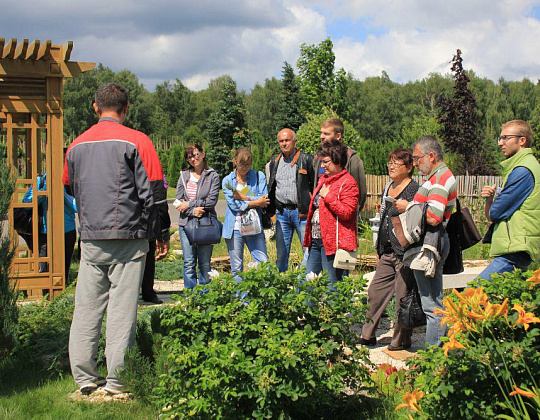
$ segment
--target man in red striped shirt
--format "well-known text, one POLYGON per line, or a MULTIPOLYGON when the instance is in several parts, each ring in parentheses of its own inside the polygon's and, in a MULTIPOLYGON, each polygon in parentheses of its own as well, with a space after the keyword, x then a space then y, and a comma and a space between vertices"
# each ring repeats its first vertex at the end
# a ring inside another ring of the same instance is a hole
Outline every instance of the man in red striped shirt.
MULTIPOLYGON (((443 150, 436 138, 432 136, 425 136, 413 143, 413 161, 418 170, 419 174, 425 177, 423 183, 414 197, 414 201, 418 203, 427 203, 426 223, 432 226, 446 225, 455 205, 457 195, 456 182, 454 175, 443 161, 443 150)), ((444 264, 449 252, 449 240, 445 231, 444 236, 444 245, 441 255, 441 259, 437 264, 436 272, 434 277, 427 277, 425 272, 418 270, 413 270, 417 283, 421 299, 423 310, 427 318, 426 343, 437 346, 441 345, 441 338, 445 333, 445 327, 440 326, 441 316, 434 313, 435 308, 444 309, 442 304, 443 294, 443 276, 442 272, 444 264)), ((405 212, 408 202, 404 200, 399 200, 394 203, 399 212, 405 212)))

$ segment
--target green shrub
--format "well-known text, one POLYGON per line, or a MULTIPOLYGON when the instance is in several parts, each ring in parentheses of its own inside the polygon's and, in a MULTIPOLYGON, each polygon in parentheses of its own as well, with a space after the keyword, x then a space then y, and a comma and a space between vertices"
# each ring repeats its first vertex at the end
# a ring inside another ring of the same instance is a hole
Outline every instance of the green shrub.
POLYGON ((452 294, 445 299, 446 315, 452 328, 442 348, 433 348, 421 353, 409 364, 414 367, 414 387, 423 391, 425 395, 420 402, 423 412, 433 419, 464 418, 492 418, 510 415, 514 418, 538 418, 538 405, 531 399, 523 403, 520 396, 510 396, 515 386, 524 389, 539 389, 538 376, 540 369, 540 320, 534 320, 532 316, 540 317, 540 287, 524 280, 533 273, 522 274, 519 270, 515 272, 492 276, 492 282, 481 280, 474 284, 483 287, 484 295, 481 289, 468 289, 461 295, 452 294), (526 328, 513 305, 520 304, 530 317, 530 323, 526 328), (490 308, 500 309, 500 313, 490 312, 490 308))
POLYGON ((15 344, 16 333, 18 318, 18 310, 16 304, 18 293, 11 282, 10 271, 12 262, 15 254, 13 245, 7 232, 4 234, 2 221, 6 219, 14 190, 14 179, 11 172, 7 167, 5 158, 0 156, 0 361, 12 350, 15 344))
MULTIPOLYGON (((353 344, 356 336, 349 326, 364 321, 365 305, 357 293, 363 288, 363 281, 349 278, 337 284, 338 292, 330 292, 325 275, 302 282, 300 273, 292 271, 280 275, 272 265, 263 265, 260 269, 244 272, 242 282, 236 283, 230 275, 223 275, 204 286, 199 286, 192 292, 185 290, 178 296, 176 304, 165 309, 161 315, 160 338, 154 370, 157 380, 146 377, 147 384, 139 384, 138 390, 147 388, 148 396, 164 414, 173 418, 195 417, 200 418, 311 418, 330 408, 339 412, 346 404, 345 388, 351 393, 357 393, 368 378, 366 348, 357 349, 353 344)), ((131 369, 136 369, 136 364, 130 363, 131 369)), ((131 377, 138 378, 132 371, 131 377)))
POLYGON ((74 306, 74 284, 52 301, 45 298, 40 302, 23 306, 21 311, 18 334, 19 343, 16 350, 20 357, 23 357, 32 362, 38 362, 51 370, 65 370, 68 365, 68 346, 69 334, 74 306))

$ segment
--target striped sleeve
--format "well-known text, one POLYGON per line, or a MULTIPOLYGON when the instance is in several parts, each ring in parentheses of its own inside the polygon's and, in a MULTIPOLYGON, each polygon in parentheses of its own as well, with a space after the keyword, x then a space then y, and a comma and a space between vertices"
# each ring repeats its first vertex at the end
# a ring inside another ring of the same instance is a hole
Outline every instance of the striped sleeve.
POLYGON ((419 189, 414 199, 415 202, 428 204, 427 214, 439 222, 447 220, 450 216, 454 207, 457 195, 456 182, 455 178, 450 170, 446 169, 441 175, 433 174, 419 189))

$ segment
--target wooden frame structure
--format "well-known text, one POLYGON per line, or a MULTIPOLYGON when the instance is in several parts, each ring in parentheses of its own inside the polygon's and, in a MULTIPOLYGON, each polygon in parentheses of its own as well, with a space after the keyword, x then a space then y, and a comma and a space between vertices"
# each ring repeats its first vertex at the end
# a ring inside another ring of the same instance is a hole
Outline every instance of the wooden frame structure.
POLYGON ((63 45, 53 45, 50 40, 43 42, 35 40, 30 44, 27 38, 19 42, 15 39, 6 40, 0 37, 0 135, 6 140, 8 161, 16 176, 16 187, 8 217, 10 235, 18 246, 11 272, 18 289, 26 293, 27 297, 37 299, 47 294, 52 298, 64 290, 66 275, 64 265, 64 192, 61 178, 63 169, 63 107, 62 98, 64 77, 74 77, 95 67, 95 63, 69 62, 73 46, 71 41, 63 45), (13 208, 28 208, 32 210, 33 232, 26 237, 26 244, 13 230, 13 208), (41 235, 41 242, 46 241, 46 256, 39 257, 39 220, 44 207, 47 230, 46 235, 41 235), (37 177, 46 173, 47 180, 45 189, 38 188, 37 177), (34 193, 31 202, 23 199, 30 187, 34 193))

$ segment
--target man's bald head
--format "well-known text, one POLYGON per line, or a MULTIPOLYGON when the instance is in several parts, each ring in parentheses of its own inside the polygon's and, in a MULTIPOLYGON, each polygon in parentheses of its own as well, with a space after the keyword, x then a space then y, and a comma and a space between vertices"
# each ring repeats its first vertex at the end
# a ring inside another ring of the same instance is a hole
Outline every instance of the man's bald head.
POLYGON ((287 158, 293 154, 295 150, 295 148, 297 141, 295 132, 288 128, 280 130, 277 136, 277 141, 281 151, 287 158))

